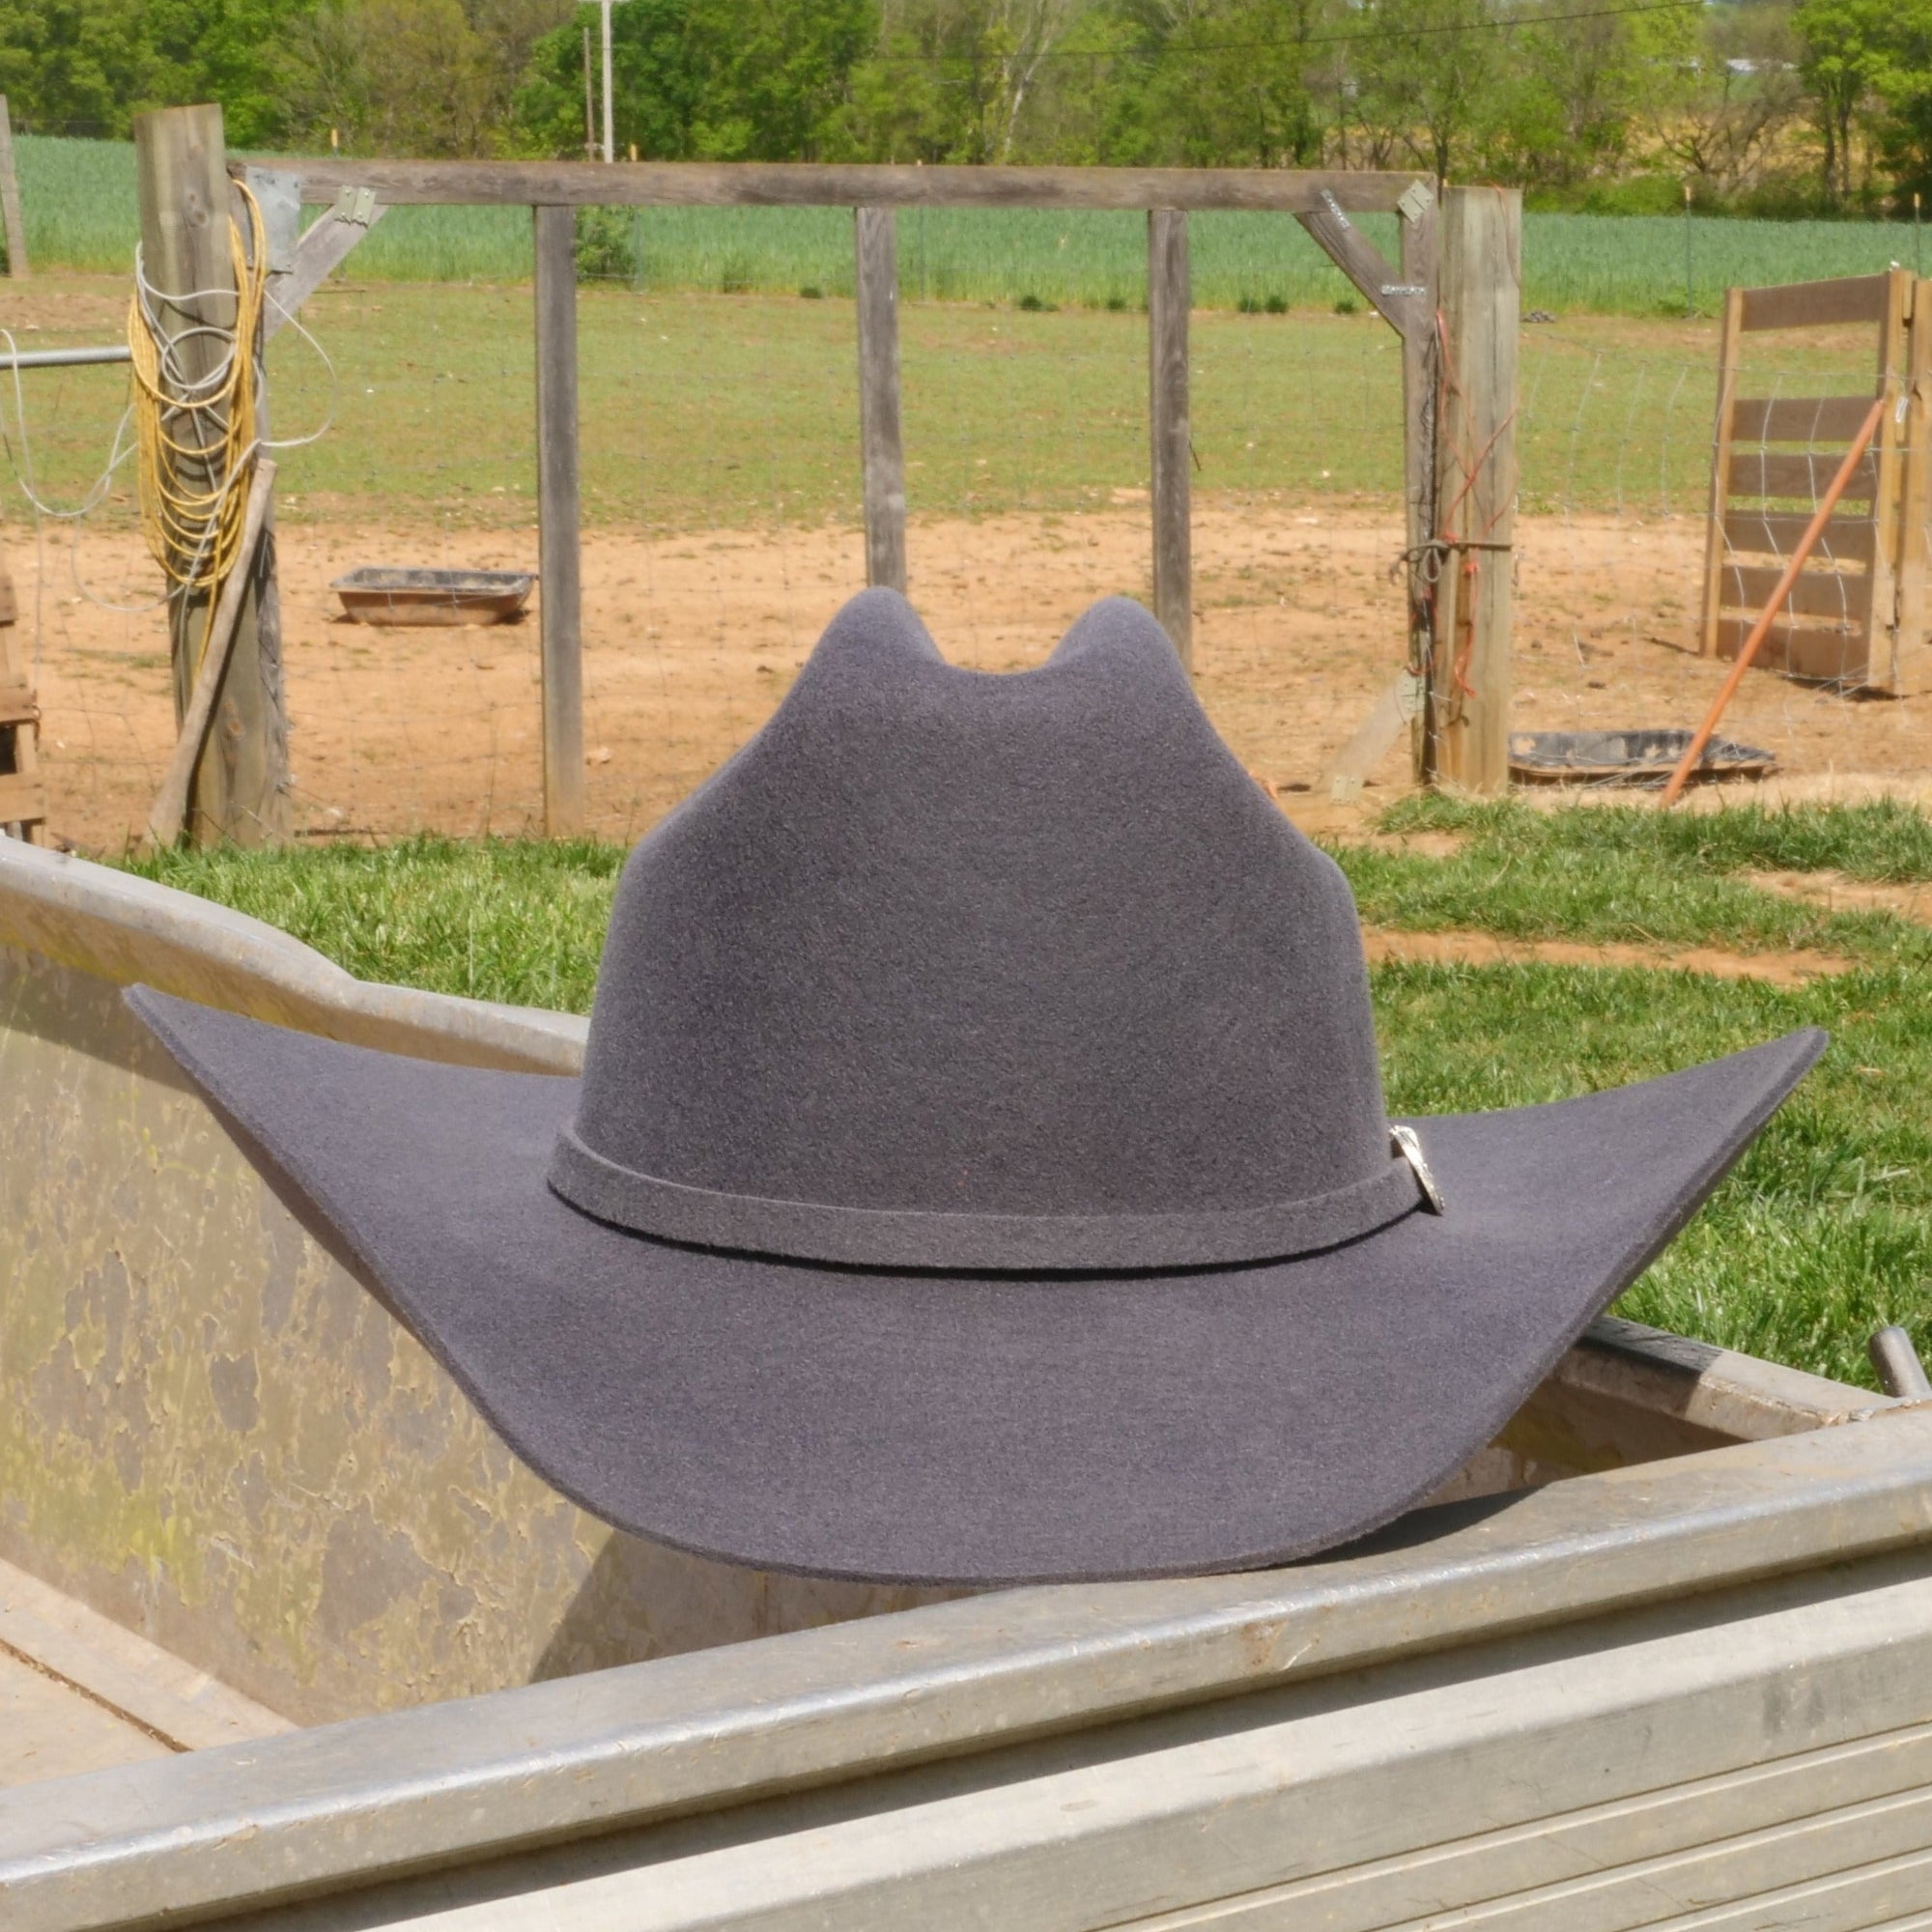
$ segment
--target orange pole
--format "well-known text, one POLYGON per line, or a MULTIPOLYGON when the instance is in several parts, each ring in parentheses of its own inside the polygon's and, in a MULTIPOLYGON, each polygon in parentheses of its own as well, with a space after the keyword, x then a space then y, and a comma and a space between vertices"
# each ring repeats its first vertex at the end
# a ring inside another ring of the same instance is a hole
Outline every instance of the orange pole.
POLYGON ((1662 795, 1661 806, 1666 809, 1676 800, 1702 755, 1723 713, 1763 642, 1861 460, 1880 426, 1889 398, 1882 393, 1875 401, 1765 606, 1745 641, 1712 707, 1690 742, 1662 795))

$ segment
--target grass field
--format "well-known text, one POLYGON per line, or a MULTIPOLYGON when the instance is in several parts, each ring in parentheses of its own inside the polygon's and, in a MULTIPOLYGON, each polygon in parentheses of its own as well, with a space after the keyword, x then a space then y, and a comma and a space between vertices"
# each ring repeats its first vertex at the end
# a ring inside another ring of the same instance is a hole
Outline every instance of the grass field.
MULTIPOLYGON (((934 211, 902 218, 900 273, 907 298, 1135 307, 1144 300, 1144 225, 1137 214, 934 211)), ((850 294, 852 274, 850 215, 841 210, 662 210, 613 215, 599 224, 595 261, 603 272, 656 290, 850 294)), ((1683 314, 1687 293, 1686 224, 1677 218, 1531 213, 1524 219, 1524 306, 1626 315, 1683 314)), ((138 234, 132 144, 24 136, 16 141, 30 258, 38 266, 125 272, 138 234)), ((1708 313, 1725 286, 1869 272, 1921 260, 1921 237, 1911 223, 1693 220, 1688 275, 1695 306, 1708 313)), ((1203 307, 1234 309, 1242 300, 1326 309, 1352 292, 1289 217, 1208 213, 1191 223, 1194 297, 1203 307)), ((406 281, 517 281, 529 275, 529 218, 523 209, 402 208, 391 212, 355 256, 357 277, 406 281)), ((1386 251, 1393 248, 1393 217, 1364 223, 1386 251)))
MULTIPOLYGON (((684 528, 857 517, 856 363, 850 301, 588 289, 579 306, 585 519, 684 528)), ((291 436, 333 417, 328 436, 285 457, 278 512, 287 521, 416 510, 455 525, 527 526, 533 514, 533 380, 528 290, 510 286, 360 282, 318 295, 304 318, 333 361, 333 378, 291 329, 270 353, 275 428, 291 436)), ((935 301, 906 306, 901 321, 909 502, 915 515, 1078 510, 1147 483, 1145 318, 1078 308, 1049 314, 935 301)), ((1206 310, 1193 323, 1193 429, 1199 491, 1393 495, 1400 483, 1400 358, 1393 333, 1372 315, 1246 313, 1206 310)), ((1715 329, 1711 324, 1585 317, 1523 331, 1520 445, 1524 510, 1698 511, 1705 500, 1715 376, 1715 329)), ((50 496, 71 502, 98 469, 127 395, 125 371, 102 368, 35 374, 24 383, 32 447, 50 496)), ((1833 329, 1776 344, 1779 364, 1759 376, 1766 393, 1815 393, 1870 383, 1867 331, 1833 329)), ((66 322, 32 339, 110 340, 120 329, 123 284, 107 276, 67 279, 66 322)), ((31 284, 36 303, 55 302, 51 282, 31 284)), ((132 514, 126 496, 106 519, 132 514)))
MULTIPOLYGON (((1858 878, 1932 880, 1932 823, 1899 807, 1810 808, 1664 819, 1645 809, 1533 811, 1417 799, 1388 816, 1389 828, 1455 833, 1463 842, 1448 859, 1353 844, 1337 848, 1369 923, 1625 940, 1669 937, 1730 948, 1821 946, 1856 964, 1797 990, 1680 973, 1544 966, 1383 965, 1372 976, 1391 1109, 1422 1113, 1527 1104, 1662 1072, 1811 1023, 1832 1030, 1833 1049, 1700 1216, 1619 1305, 1624 1314, 1869 1386, 1863 1345, 1874 1326, 1896 1321, 1932 1345, 1932 1132, 1923 1098, 1932 1079, 1932 933, 1886 914, 1829 915, 1757 890, 1740 875, 1751 869, 1837 870, 1858 878)), ((281 925, 357 974, 475 997, 585 1010, 621 853, 613 846, 416 841, 378 849, 164 855, 136 868, 281 925)))

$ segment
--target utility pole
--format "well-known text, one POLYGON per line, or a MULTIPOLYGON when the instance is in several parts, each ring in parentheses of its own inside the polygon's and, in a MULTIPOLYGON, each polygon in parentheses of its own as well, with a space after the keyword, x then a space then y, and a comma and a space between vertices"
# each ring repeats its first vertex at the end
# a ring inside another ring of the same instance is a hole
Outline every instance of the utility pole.
POLYGON ((601 0, 602 54, 602 133, 603 160, 607 165, 614 161, 613 124, 612 35, 612 0, 601 0))

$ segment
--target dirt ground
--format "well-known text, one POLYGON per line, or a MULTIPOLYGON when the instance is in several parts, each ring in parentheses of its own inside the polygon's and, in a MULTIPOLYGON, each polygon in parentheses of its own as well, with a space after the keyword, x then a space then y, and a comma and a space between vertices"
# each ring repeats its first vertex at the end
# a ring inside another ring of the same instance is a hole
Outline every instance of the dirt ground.
MULTIPOLYGON (((538 624, 447 630, 371 629, 342 620, 328 582, 354 566, 374 563, 535 567, 536 535, 288 522, 279 554, 298 825, 305 837, 516 833, 541 824, 538 624)), ((861 542, 850 528, 668 535, 639 529, 595 529, 584 538, 584 664, 590 830, 634 838, 760 726, 839 603, 862 583, 861 542)), ((1236 753, 1304 823, 1346 829, 1313 787, 1401 664, 1401 592, 1388 576, 1401 543, 1393 505, 1332 497, 1197 500, 1195 517, 1196 669, 1201 697, 1236 753)), ((1723 675, 1690 644, 1701 561, 1700 520, 1526 519, 1520 526, 1513 722, 1519 729, 1691 725, 1723 675)), ((83 850, 117 850, 144 819, 172 739, 163 625, 157 611, 130 614, 100 608, 154 596, 156 577, 132 532, 88 532, 72 556, 61 536, 24 545, 10 531, 8 549, 20 598, 19 647, 36 662, 54 832, 83 850)), ((1110 593, 1148 595, 1147 513, 1141 492, 1122 492, 1096 514, 916 522, 909 536, 913 597, 950 659, 1001 671, 1037 664, 1088 602, 1110 593)), ((1932 796, 1932 699, 1859 700, 1759 673, 1747 678, 1723 730, 1777 753, 1779 778, 1728 796, 1932 796)), ((1371 812, 1406 786, 1406 748, 1395 748, 1364 798, 1371 812)))

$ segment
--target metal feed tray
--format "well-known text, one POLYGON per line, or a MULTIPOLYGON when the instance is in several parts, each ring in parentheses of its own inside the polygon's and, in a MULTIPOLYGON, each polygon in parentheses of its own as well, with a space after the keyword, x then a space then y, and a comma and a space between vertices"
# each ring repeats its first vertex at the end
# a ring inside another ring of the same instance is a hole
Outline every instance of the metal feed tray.
POLYGON ((487 625, 518 620, 533 587, 534 576, 526 572, 365 566, 333 580, 331 584, 352 620, 374 625, 423 626, 487 625))
MULTIPOLYGON (((1664 784, 1690 743, 1692 733, 1683 729, 1635 729, 1628 730, 1520 732, 1510 735, 1510 778, 1517 783, 1539 784, 1564 783, 1653 787, 1664 784)), ((1693 781, 1765 778, 1776 769, 1775 753, 1714 737, 1691 776, 1693 781)))

